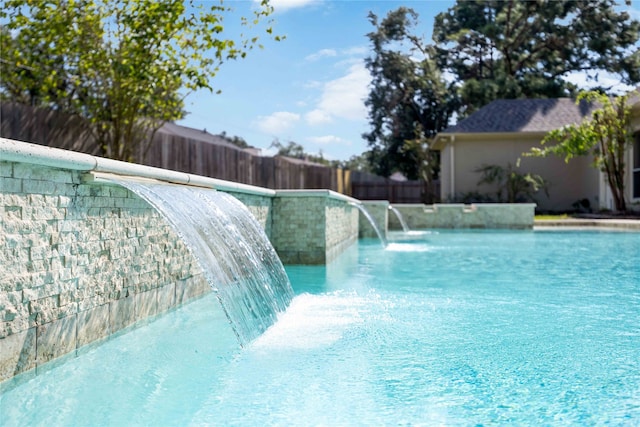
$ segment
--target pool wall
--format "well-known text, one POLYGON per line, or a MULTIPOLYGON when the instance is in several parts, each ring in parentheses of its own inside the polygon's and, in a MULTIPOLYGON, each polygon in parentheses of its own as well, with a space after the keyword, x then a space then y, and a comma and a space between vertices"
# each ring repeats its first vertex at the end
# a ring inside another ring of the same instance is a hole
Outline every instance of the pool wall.
POLYGON ((273 217, 281 219, 273 221, 271 241, 285 264, 322 264, 330 262, 358 239, 358 210, 350 204, 356 200, 328 190, 283 190, 278 191, 273 201, 273 217))
POLYGON ((328 191, 302 192, 288 191, 280 192, 171 171, 131 164, 0 138, 0 273, 0 382, 22 373, 36 374, 36 368, 65 355, 72 355, 80 348, 209 292, 209 288, 199 267, 175 232, 154 208, 130 191, 111 182, 109 178, 135 175, 135 179, 153 179, 188 185, 211 187, 232 194, 245 204, 264 228, 284 263, 308 263, 319 264, 330 261, 358 239, 357 200, 328 191))
MULTIPOLYGON (((409 228, 414 229, 479 229, 483 228, 492 229, 533 229, 536 205, 532 203, 518 203, 514 204, 503 203, 499 204, 436 204, 432 205, 416 204, 392 204, 402 215, 409 228)), ((394 215, 389 215, 388 226, 389 230, 402 230, 401 224, 394 215)))
POLYGON ((0 237, 2 278, 0 282, 0 380, 6 379, 115 333, 137 321, 153 316, 209 291, 199 267, 180 239, 155 209, 126 189, 113 185, 84 183, 83 172, 37 165, 1 161, 2 193, 3 222, 0 237))

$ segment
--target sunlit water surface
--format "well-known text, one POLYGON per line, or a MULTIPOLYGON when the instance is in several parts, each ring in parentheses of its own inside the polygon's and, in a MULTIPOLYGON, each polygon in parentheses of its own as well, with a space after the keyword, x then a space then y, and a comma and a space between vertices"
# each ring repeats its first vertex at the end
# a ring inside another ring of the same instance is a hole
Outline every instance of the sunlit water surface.
POLYGON ((111 426, 152 425, 157 426, 384 425, 640 425, 640 232, 444 232, 397 234, 384 250, 377 241, 362 242, 328 267, 287 267, 296 295, 288 309, 268 331, 241 350, 213 294, 98 346, 9 390, 0 396, 0 424, 4 426, 111 426))

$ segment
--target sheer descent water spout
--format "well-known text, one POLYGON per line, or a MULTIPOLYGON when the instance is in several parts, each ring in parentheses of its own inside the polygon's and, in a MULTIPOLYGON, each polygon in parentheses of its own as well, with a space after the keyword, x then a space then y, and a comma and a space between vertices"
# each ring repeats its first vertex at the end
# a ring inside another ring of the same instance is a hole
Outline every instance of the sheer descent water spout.
POLYGON ((374 230, 380 241, 383 247, 387 247, 387 241, 376 224, 371 214, 367 211, 365 207, 360 204, 354 203, 349 204, 355 207, 363 214, 370 224, 374 230))
POLYGON ((410 230, 401 213, 398 209, 390 205, 389 208, 395 215, 399 221, 401 225, 404 232, 409 232, 410 230))
POLYGON ((207 281, 216 294, 241 344, 245 345, 263 332, 276 321, 278 313, 286 309, 294 294, 283 266, 262 228, 244 205, 229 194, 205 188, 165 184, 147 183, 123 180, 113 180, 146 200, 160 212, 174 228, 198 262, 207 281))

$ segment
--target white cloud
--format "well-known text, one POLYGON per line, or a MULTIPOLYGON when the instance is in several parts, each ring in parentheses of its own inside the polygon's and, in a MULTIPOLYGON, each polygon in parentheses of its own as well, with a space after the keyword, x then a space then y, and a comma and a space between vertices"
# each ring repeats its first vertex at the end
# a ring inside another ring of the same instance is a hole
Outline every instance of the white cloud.
POLYGON ((367 51, 367 47, 355 46, 338 50, 332 49, 322 49, 306 57, 306 61, 313 61, 325 57, 344 57, 333 66, 346 69, 347 73, 343 76, 327 82, 310 81, 305 84, 306 89, 320 89, 321 93, 314 109, 305 114, 304 118, 308 125, 313 126, 327 124, 338 118, 356 121, 366 119, 367 113, 364 101, 368 94, 368 86, 371 80, 370 74, 366 68, 362 57, 367 51))
POLYGON ((371 76, 361 60, 360 62, 350 67, 347 74, 339 78, 326 83, 317 108, 332 116, 352 120, 360 120, 366 118, 367 113, 364 101, 368 94, 368 85, 371 80, 371 76))
POLYGON ((307 61, 315 61, 323 58, 332 57, 336 57, 338 56, 347 58, 338 63, 339 64, 347 62, 353 63, 355 61, 360 61, 369 51, 368 47, 362 46, 352 46, 354 47, 345 48, 338 51, 338 50, 330 48, 325 48, 318 51, 309 55, 304 58, 307 61))
MULTIPOLYGON (((292 9, 304 7, 311 4, 320 2, 319 0, 271 0, 269 5, 273 6, 275 11, 278 12, 284 11, 292 9)), ((261 0, 254 0, 255 2, 259 2, 261 0)))
POLYGON ((315 109, 305 114, 305 119, 308 124, 313 126, 316 125, 331 123, 332 119, 331 115, 325 111, 320 109, 315 109))
MULTIPOLYGON (((308 125, 315 126, 331 123, 335 119, 344 119, 354 121, 366 120, 367 112, 364 101, 368 94, 368 86, 371 80, 370 75, 363 62, 359 61, 349 67, 346 74, 341 77, 324 83, 321 87, 321 93, 315 108, 306 113, 303 118, 308 125)), ((283 111, 279 111, 267 116, 260 116, 253 124, 262 131, 271 135, 278 135, 289 129, 302 118, 300 114, 283 111)))
POLYGON ((259 116, 257 120, 253 123, 262 131, 273 135, 277 135, 291 128, 300 118, 299 114, 288 112, 275 112, 268 116, 259 116))
POLYGON ((322 49, 318 51, 305 57, 306 62, 307 61, 315 61, 322 58, 327 57, 333 57, 337 56, 337 51, 333 49, 322 49))
POLYGON ((323 145, 336 144, 342 144, 351 145, 351 142, 337 136, 331 135, 325 135, 327 136, 312 137, 306 138, 310 142, 315 143, 323 145))
POLYGON ((305 114, 304 118, 307 124, 313 126, 330 123, 336 118, 351 120, 355 121, 366 119, 367 113, 364 101, 368 94, 368 86, 371 80, 371 77, 362 60, 349 66, 346 75, 330 81, 323 84, 321 88, 321 94, 315 109, 305 114))

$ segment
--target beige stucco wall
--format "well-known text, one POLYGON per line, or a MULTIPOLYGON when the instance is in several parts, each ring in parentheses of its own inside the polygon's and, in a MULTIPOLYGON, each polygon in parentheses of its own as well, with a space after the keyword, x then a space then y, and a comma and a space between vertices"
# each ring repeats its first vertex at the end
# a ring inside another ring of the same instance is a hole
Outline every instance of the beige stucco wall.
MULTIPOLYGON (((482 193, 495 192, 491 187, 484 185, 478 188, 480 174, 473 171, 484 164, 489 164, 505 166, 509 163, 513 164, 521 157, 521 172, 539 174, 550 182, 549 197, 542 193, 537 196, 538 209, 549 211, 571 210, 574 202, 587 198, 593 208, 613 209, 613 202, 605 175, 593 167, 591 156, 573 158, 567 163, 561 158, 553 156, 545 158, 525 158, 521 154, 540 144, 544 133, 487 134, 440 134, 434 148, 441 150, 441 197, 443 202, 455 200, 455 197, 467 192, 478 191, 482 193)), ((629 209, 640 210, 640 198, 633 199, 633 148, 626 155, 626 171, 625 186, 629 209)), ((640 132, 640 101, 632 107, 631 124, 632 133, 640 132)))
POLYGON ((465 193, 477 191, 495 196, 497 188, 486 184, 477 185, 482 175, 474 170, 484 165, 499 165, 506 168, 509 163, 514 166, 520 158, 520 172, 538 174, 549 182, 549 198, 542 191, 536 195, 538 209, 555 211, 571 209, 574 202, 587 198, 593 207, 598 206, 600 198, 599 189, 600 173, 591 166, 591 159, 587 157, 574 158, 568 164, 560 157, 535 158, 522 156, 524 152, 528 152, 531 148, 539 145, 542 135, 538 134, 474 134, 462 135, 458 134, 452 143, 447 144, 442 151, 441 166, 441 196, 443 201, 455 200, 455 197, 465 193), (456 172, 452 175, 452 168, 456 172))

